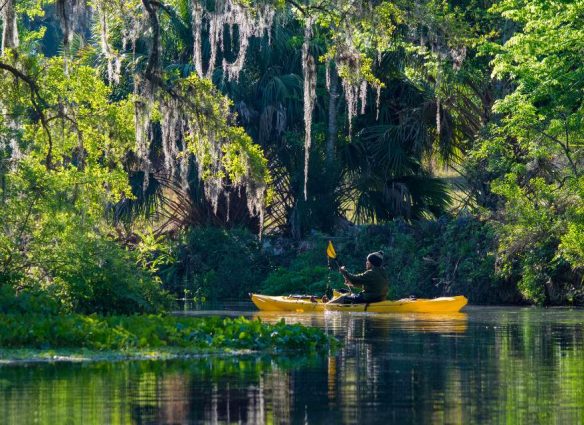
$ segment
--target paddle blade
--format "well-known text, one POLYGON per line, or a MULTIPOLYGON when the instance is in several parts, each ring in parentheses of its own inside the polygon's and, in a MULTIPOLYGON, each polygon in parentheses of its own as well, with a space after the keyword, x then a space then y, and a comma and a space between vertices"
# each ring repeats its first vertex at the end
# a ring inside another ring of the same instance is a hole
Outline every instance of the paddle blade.
POLYGON ((326 252, 328 258, 332 259, 336 259, 336 254, 332 241, 329 241, 326 252))

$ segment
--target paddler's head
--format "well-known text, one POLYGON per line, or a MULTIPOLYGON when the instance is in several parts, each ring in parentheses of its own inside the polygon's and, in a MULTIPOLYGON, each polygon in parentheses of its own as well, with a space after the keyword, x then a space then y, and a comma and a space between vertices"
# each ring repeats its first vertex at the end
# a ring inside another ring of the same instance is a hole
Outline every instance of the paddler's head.
POLYGON ((381 251, 371 253, 367 256, 366 263, 366 269, 370 269, 374 267, 381 267, 383 263, 384 254, 383 251, 381 251))

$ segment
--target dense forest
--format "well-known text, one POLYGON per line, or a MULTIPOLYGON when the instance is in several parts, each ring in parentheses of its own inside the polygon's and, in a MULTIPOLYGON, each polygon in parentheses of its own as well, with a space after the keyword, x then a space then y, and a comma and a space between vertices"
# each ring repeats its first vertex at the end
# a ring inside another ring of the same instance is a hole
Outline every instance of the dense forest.
POLYGON ((391 284, 390 297, 463 294, 476 303, 584 304, 584 251, 584 1, 580 0, 69 0, 1 0, 0 76, 0 311, 56 311, 87 314, 153 312, 172 307, 173 298, 234 298, 255 290, 270 293, 308 292, 318 294, 342 282, 335 270, 326 268, 325 242, 332 238, 342 261, 354 270, 360 268, 367 252, 383 248, 391 284))

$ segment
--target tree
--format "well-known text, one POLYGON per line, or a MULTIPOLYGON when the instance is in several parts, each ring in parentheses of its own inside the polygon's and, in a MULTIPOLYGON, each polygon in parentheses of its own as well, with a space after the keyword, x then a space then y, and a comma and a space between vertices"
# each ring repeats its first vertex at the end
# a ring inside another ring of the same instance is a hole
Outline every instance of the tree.
POLYGON ((577 235, 582 231, 581 207, 582 203, 583 125, 583 106, 580 94, 584 88, 584 74, 580 64, 583 45, 581 29, 584 17, 584 2, 574 2, 527 0, 505 0, 493 7, 493 11, 518 24, 517 32, 502 44, 491 46, 494 56, 494 76, 500 79, 509 78, 515 87, 507 96, 495 102, 493 110, 501 119, 473 155, 487 160, 491 170, 497 170, 492 186, 494 193, 502 197, 504 204, 501 225, 500 263, 507 276, 519 275, 519 286, 527 300, 543 303, 580 299, 582 295, 581 281, 582 249, 577 235))

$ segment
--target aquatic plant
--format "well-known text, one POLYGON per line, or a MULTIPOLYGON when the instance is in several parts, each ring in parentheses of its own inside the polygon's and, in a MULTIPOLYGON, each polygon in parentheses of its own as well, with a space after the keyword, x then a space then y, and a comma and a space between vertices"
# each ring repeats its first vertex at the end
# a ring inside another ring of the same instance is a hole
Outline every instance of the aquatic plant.
POLYGON ((326 351, 337 344, 335 339, 326 335, 322 330, 297 324, 288 325, 282 320, 273 325, 241 317, 236 319, 217 317, 198 318, 155 315, 140 315, 126 316, 72 315, 7 314, 0 316, 0 346, 7 348, 85 348, 101 350, 159 349, 168 348, 180 349, 189 352, 237 350, 251 350, 272 352, 289 351, 314 352, 326 351))

